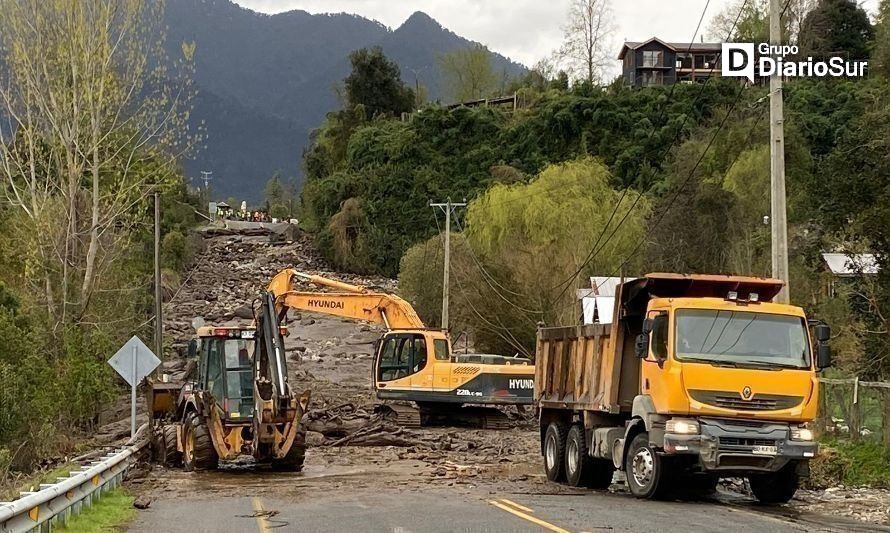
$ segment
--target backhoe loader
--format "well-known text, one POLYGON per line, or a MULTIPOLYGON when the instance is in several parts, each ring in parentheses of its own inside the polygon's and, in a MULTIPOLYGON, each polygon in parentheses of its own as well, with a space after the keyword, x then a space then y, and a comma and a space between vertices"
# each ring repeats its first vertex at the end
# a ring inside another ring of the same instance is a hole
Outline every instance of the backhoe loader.
MULTIPOLYGON (((529 358, 492 355, 454 355, 447 330, 427 328, 410 304, 396 295, 371 291, 366 288, 286 268, 278 273, 269 284, 269 291, 276 295, 276 309, 285 312, 289 308, 322 313, 384 325, 387 331, 375 344, 372 382, 377 398, 384 400, 404 400, 414 402, 418 409, 390 402, 387 409, 395 412, 402 425, 416 426, 442 419, 452 422, 464 421, 490 428, 506 427, 507 418, 492 405, 531 405, 534 386, 534 366, 529 358), (315 292, 298 290, 301 282, 333 289, 338 292, 315 292)), ((279 321, 285 321, 285 314, 279 314, 279 321)))
POLYGON ((278 470, 296 471, 302 469, 305 453, 305 428, 300 424, 310 398, 309 390, 297 396, 288 383, 283 336, 287 329, 280 326, 278 316, 286 313, 286 309, 277 309, 276 294, 266 291, 262 294, 254 325, 229 327, 202 326, 197 328, 197 337, 190 345, 190 355, 198 360, 187 382, 179 384, 152 381, 147 404, 151 407, 153 444, 157 460, 169 466, 183 465, 186 470, 216 469, 220 460, 228 461, 251 455, 259 465, 267 464, 278 470))

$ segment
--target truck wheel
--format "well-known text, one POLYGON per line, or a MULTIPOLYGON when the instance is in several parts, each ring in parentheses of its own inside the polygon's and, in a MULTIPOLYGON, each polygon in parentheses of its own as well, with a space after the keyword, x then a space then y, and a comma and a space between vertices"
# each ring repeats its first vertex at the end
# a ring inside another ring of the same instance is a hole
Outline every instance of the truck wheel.
POLYGON ((632 441, 625 459, 625 467, 627 482, 631 493, 638 498, 653 499, 661 499, 665 497, 670 477, 669 469, 670 463, 665 457, 658 455, 657 451, 649 444, 648 433, 644 432, 637 435, 632 441))
POLYGON ((794 495, 798 487, 799 477, 796 470, 796 464, 790 463, 777 472, 753 475, 749 476, 749 482, 752 492, 759 502, 766 504, 772 504, 787 503, 794 495))
POLYGON ((186 471, 205 470, 217 469, 218 463, 218 457, 214 448, 210 434, 206 424, 196 413, 191 412, 186 417, 183 427, 183 445, 184 449, 183 458, 183 464, 186 471))
POLYGON ((167 424, 162 427, 157 438, 157 459, 159 463, 167 467, 178 467, 182 465, 182 453, 178 451, 177 444, 176 425, 172 424, 167 424))
POLYGON ((564 464, 565 460, 566 436, 566 424, 558 421, 555 421, 550 423, 547 429, 544 440, 544 456, 545 470, 548 480, 556 482, 560 482, 565 480, 564 464))
POLYGON ((567 436, 565 452, 565 471, 568 484, 575 487, 582 486, 597 489, 606 489, 611 483, 614 471, 610 461, 590 457, 583 426, 576 424, 570 428, 567 436))
POLYGON ((301 424, 296 434, 292 445, 286 456, 278 460, 274 460, 271 465, 274 470, 288 472, 297 472, 301 471, 304 463, 306 447, 306 430, 305 426, 301 424))
POLYGON ((565 471, 566 479, 569 485, 575 487, 582 486, 586 480, 589 470, 586 441, 583 429, 579 424, 573 424, 569 430, 566 439, 565 454, 565 471))

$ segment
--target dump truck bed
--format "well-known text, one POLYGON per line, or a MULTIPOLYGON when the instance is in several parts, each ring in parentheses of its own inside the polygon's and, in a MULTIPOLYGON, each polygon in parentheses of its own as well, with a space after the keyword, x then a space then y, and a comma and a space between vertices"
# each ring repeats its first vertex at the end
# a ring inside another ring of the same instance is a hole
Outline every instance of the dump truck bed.
POLYGON ((536 361, 535 400, 541 408, 564 408, 601 411, 608 413, 619 413, 623 403, 630 407, 638 379, 638 372, 630 368, 620 372, 622 365, 639 365, 634 357, 623 357, 625 350, 614 350, 613 339, 617 337, 621 343, 624 336, 611 325, 594 324, 583 326, 541 328, 538 332, 536 361), (623 402, 622 388, 630 395, 627 402, 623 402))

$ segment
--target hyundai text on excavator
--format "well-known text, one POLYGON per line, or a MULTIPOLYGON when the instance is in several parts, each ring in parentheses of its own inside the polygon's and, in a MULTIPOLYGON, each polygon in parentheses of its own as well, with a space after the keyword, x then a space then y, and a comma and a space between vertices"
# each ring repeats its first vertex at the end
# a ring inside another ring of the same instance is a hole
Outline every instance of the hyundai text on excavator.
POLYGON ((419 409, 391 403, 387 404, 404 425, 419 425, 439 419, 476 422, 487 428, 504 427, 507 418, 492 405, 531 405, 534 386, 534 367, 528 358, 473 354, 454 355, 448 331, 426 327, 410 304, 396 295, 371 291, 366 288, 290 269, 278 272, 269 285, 270 292, 276 295, 276 309, 283 310, 290 308, 317 312, 384 325, 387 330, 375 344, 372 382, 377 398, 384 400, 403 400, 415 402, 419 409), (333 289, 338 292, 315 292, 298 290, 300 281, 333 289))
POLYGON ((219 460, 233 460, 241 456, 252 456, 258 464, 267 464, 278 470, 298 471, 302 468, 305 455, 305 428, 300 424, 310 398, 309 390, 297 395, 289 386, 283 339, 286 328, 280 326, 278 316, 287 312, 276 307, 276 294, 263 292, 254 325, 226 327, 200 326, 189 348, 191 358, 197 356, 196 366, 185 384, 152 381, 148 391, 154 449, 157 460, 170 466, 183 465, 186 470, 216 469, 219 460))

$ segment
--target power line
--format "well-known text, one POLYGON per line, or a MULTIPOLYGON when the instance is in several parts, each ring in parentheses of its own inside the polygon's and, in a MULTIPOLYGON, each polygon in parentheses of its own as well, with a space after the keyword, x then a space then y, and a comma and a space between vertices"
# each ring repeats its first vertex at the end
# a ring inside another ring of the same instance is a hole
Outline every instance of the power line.
MULTIPOLYGON (((506 290, 484 267, 479 260, 468 243, 467 249, 472 259, 482 275, 483 279, 492 291, 502 300, 516 309, 522 312, 527 320, 534 325, 535 321, 528 317, 527 314, 541 314, 538 311, 530 310, 519 305, 503 295, 494 285, 496 284, 506 290)), ((463 229, 460 224, 459 221, 455 220, 459 230, 463 233, 463 229)))
MULTIPOLYGON (((507 343, 515 348, 527 356, 531 355, 512 334, 509 329, 503 326, 503 324, 498 325, 494 324, 482 315, 472 302, 467 293, 459 276, 456 276, 455 279, 458 289, 463 296, 464 301, 476 317, 486 325, 490 331, 494 333, 507 343), (510 339, 498 331, 499 330, 506 332, 510 339)), ((441 228, 437 216, 435 217, 437 228, 441 234, 441 228)), ((442 244, 440 240, 440 249, 442 244)))
MULTIPOLYGON (((608 220, 590 251, 585 259, 571 276, 553 288, 563 287, 558 296, 551 301, 551 305, 561 298, 587 265, 592 261, 614 236, 631 214, 642 197, 653 186, 651 185, 636 196, 630 207, 606 240, 600 245, 601 241, 630 187, 625 187, 608 220)), ((690 115, 684 115, 684 119, 671 142, 662 152, 660 159, 664 159, 669 153, 678 140, 690 115)), ((692 104, 694 109, 703 94, 707 84, 711 79, 711 75, 716 67, 717 61, 709 69, 709 76, 703 84, 692 104)), ((727 41, 735 29, 747 4, 748 0, 744 0, 734 21, 727 35, 727 41)), ((692 41, 697 34, 709 2, 707 2, 703 10, 692 41)), ((662 115, 669 105, 676 82, 671 88, 667 102, 662 109, 662 115)), ((654 128, 650 133, 649 140, 654 134, 654 128)), ((691 41, 687 53, 693 48, 691 41)), ((718 61, 723 51, 717 54, 718 61)), ((733 107, 737 104, 739 97, 737 97, 733 107)))

